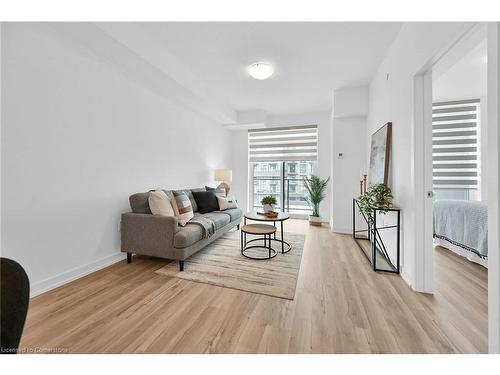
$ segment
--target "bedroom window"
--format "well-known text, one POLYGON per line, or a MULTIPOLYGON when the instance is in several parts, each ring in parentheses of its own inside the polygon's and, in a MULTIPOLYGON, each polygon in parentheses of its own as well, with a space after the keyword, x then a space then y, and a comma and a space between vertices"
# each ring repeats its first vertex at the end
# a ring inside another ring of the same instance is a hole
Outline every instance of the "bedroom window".
POLYGON ((432 133, 433 139, 432 151, 433 155, 433 188, 436 199, 456 199, 469 200, 479 191, 480 177, 479 173, 480 151, 479 137, 480 123, 480 100, 476 99, 433 103, 432 133))
POLYGON ((248 132, 250 172, 250 203, 253 210, 261 209, 260 201, 263 196, 270 195, 275 196, 278 202, 277 209, 296 214, 307 214, 311 213, 311 208, 305 199, 306 191, 303 181, 304 177, 310 176, 316 168, 317 152, 317 125, 307 126, 252 130, 248 132))

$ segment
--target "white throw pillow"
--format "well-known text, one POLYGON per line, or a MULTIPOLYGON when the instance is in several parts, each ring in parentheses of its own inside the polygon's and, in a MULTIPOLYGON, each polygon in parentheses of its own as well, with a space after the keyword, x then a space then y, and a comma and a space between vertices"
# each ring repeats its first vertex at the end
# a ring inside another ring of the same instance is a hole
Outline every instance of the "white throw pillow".
POLYGON ((148 200, 151 211, 153 215, 164 216, 176 216, 169 198, 163 190, 157 189, 157 190, 150 192, 148 200))
POLYGON ((229 209, 236 208, 238 207, 237 202, 234 196, 222 197, 224 196, 216 195, 218 202, 219 206, 219 210, 225 210, 229 209))

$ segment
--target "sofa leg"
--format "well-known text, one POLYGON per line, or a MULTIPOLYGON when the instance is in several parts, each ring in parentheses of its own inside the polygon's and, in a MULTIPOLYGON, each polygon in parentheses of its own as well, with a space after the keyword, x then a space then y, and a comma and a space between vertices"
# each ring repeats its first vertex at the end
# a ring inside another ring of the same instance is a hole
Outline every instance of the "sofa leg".
POLYGON ((127 252, 127 262, 129 265, 132 261, 132 253, 127 252))
POLYGON ((179 268, 181 272, 184 270, 184 261, 180 260, 182 261, 179 261, 179 268))

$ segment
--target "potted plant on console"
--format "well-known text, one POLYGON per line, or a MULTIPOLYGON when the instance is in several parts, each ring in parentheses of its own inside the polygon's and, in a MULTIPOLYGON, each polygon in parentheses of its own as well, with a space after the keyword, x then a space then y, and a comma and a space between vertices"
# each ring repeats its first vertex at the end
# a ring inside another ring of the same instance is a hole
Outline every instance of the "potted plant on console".
POLYGON ((308 196, 304 199, 311 205, 313 209, 312 215, 309 216, 309 223, 313 225, 322 226, 322 219, 319 212, 320 204, 324 199, 327 186, 330 178, 325 179, 321 179, 320 176, 312 175, 308 178, 304 178, 304 183, 308 196))
POLYGON ((266 196, 262 198, 261 203, 263 206, 264 213, 273 212, 274 212, 275 205, 277 204, 276 198, 272 196, 266 196))
POLYGON ((393 198, 391 190, 388 186, 382 183, 372 185, 372 186, 368 188, 366 192, 359 197, 359 201, 360 213, 364 214, 370 224, 374 223, 373 222, 373 217, 372 213, 374 208, 378 209, 380 213, 385 214, 389 211, 387 210, 392 207, 392 198, 393 198))

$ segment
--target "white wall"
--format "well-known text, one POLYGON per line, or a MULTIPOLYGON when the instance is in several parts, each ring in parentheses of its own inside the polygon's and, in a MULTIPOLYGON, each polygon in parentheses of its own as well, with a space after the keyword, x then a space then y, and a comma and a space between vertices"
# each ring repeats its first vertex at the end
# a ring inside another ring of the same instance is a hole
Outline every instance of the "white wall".
POLYGON ((414 177, 412 171, 413 161, 412 156, 414 152, 413 124, 414 76, 427 64, 431 64, 433 59, 442 51, 453 42, 464 29, 464 25, 460 23, 405 23, 400 32, 377 71, 370 87, 370 97, 366 144, 369 151, 371 135, 386 122, 393 122, 393 135, 391 164, 390 185, 393 191, 395 205, 402 207, 402 270, 403 276, 408 283, 417 289, 415 268, 416 264, 416 251, 423 251, 415 248, 415 227, 417 220, 424 220, 415 216, 414 177))
POLYGON ((29 24, 4 24, 2 32, 2 134, 1 138, 2 216, 2 256, 13 258, 25 267, 32 283, 32 291, 36 293, 120 259, 119 246, 119 222, 121 213, 129 210, 128 195, 156 187, 176 188, 202 186, 212 182, 212 169, 228 167, 228 133, 222 126, 152 92, 136 81, 128 80, 126 75, 76 43, 60 43, 59 39, 29 24))
POLYGON ((347 118, 333 119, 333 153, 332 174, 333 178, 332 189, 332 197, 331 226, 332 231, 339 233, 352 233, 352 198, 359 196, 359 190, 360 172, 366 172, 366 149, 365 145, 366 123, 366 117, 351 117, 347 118), (341 152, 342 157, 338 156, 341 152))
MULTIPOLYGON (((318 173, 320 177, 325 178, 330 176, 331 168, 331 130, 330 111, 319 112, 300 114, 273 116, 268 116, 267 123, 267 128, 278 127, 307 125, 318 124, 318 173)), ((233 171, 233 181, 231 185, 231 190, 237 198, 241 207, 249 208, 248 191, 248 151, 247 130, 235 130, 231 132, 230 140, 231 148, 231 167, 233 171)), ((320 212, 325 222, 328 222, 330 215, 330 192, 320 206, 320 212)))
MULTIPOLYGON (((331 186, 332 195, 331 202, 332 206, 330 223, 332 232, 343 233, 352 233, 352 198, 359 196, 360 188, 359 184, 361 173, 367 173, 366 162, 367 151, 365 142, 366 138, 366 118, 368 111, 368 103, 369 91, 367 86, 335 90, 333 97, 332 142, 332 169, 331 173, 333 182, 331 186)), ((361 217, 357 216, 358 227, 363 224, 361 217)))

